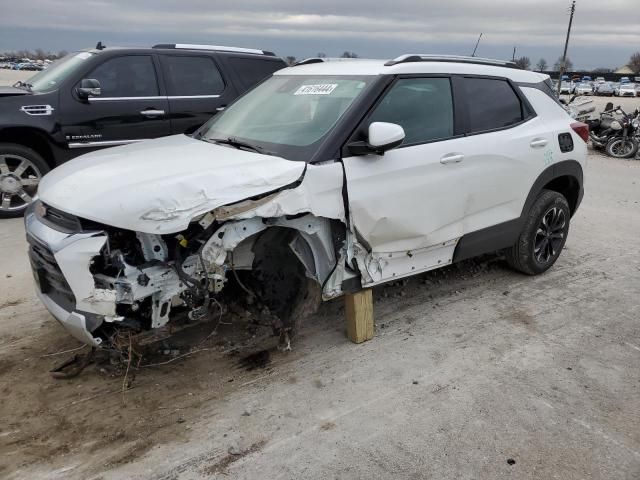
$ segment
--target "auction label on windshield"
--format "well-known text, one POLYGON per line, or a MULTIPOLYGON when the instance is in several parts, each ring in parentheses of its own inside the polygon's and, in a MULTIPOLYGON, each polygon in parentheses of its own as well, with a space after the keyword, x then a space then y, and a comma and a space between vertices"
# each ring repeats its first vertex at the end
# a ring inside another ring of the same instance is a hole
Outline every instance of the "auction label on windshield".
POLYGON ((338 84, 316 84, 314 85, 304 85, 298 88, 294 95, 327 95, 331 94, 338 84))

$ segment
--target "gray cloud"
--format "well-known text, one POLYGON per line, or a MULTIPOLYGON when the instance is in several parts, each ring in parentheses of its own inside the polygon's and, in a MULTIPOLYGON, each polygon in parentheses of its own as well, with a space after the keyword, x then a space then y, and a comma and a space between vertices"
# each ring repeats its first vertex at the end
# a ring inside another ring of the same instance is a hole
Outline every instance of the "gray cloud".
MULTIPOLYGON (((121 42, 190 41, 195 38, 215 44, 220 39, 247 46, 276 46, 279 54, 312 55, 319 51, 337 54, 336 45, 344 45, 342 50, 360 47, 359 53, 368 56, 389 56, 387 52, 418 51, 454 51, 472 47, 479 32, 484 34, 479 54, 495 56, 499 50, 503 56, 516 44, 520 53, 536 58, 545 54, 552 63, 561 51, 567 20, 568 0, 469 0, 425 1, 396 0, 384 2, 357 0, 348 1, 238 0, 231 2, 195 0, 179 2, 166 0, 92 0, 81 2, 66 0, 31 0, 27 2, 11 2, 1 7, 0 26, 0 48, 20 48, 16 41, 28 42, 24 47, 83 48, 87 38, 110 39, 121 42)), ((579 0, 572 38, 572 49, 589 67, 616 64, 624 61, 640 45, 639 10, 635 0, 579 0)))

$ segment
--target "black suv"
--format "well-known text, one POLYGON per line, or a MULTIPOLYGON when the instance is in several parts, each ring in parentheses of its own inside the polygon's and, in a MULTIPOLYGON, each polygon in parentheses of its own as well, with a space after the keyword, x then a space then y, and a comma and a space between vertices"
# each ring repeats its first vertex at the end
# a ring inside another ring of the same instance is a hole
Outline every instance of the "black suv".
POLYGON ((95 49, 70 54, 25 82, 18 82, 12 87, 0 87, 0 217, 20 216, 35 194, 40 179, 46 172, 69 159, 98 148, 127 144, 173 134, 192 133, 209 118, 247 90, 286 65, 282 59, 267 51, 232 47, 184 44, 163 44, 148 48, 105 48, 99 43, 95 49))

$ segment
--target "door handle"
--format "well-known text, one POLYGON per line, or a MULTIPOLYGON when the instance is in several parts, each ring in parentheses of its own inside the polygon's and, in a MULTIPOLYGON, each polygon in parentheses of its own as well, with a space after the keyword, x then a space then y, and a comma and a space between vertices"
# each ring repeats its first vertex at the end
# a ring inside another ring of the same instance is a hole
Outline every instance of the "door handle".
POLYGON ((462 162, 464 158, 464 154, 447 154, 440 159, 440 163, 443 164, 458 163, 462 162))
POLYGON ((161 116, 165 114, 165 110, 148 109, 140 112, 141 115, 148 117, 154 117, 161 116))
POLYGON ((221 111, 225 110, 226 106, 225 104, 225 106, 221 106, 216 108, 216 111, 220 112, 221 111))
POLYGON ((533 148, 540 148, 546 146, 548 142, 548 140, 543 138, 536 138, 530 142, 530 146, 533 148))

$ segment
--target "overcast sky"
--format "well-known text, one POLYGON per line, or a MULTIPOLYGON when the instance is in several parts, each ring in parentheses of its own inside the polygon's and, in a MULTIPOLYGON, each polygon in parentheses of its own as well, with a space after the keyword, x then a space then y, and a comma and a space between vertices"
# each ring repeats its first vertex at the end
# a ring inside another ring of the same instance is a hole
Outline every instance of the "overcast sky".
MULTIPOLYGON (((0 0, 0 51, 20 49, 75 50, 94 46, 99 39, 107 45, 150 45, 156 43, 196 43, 221 44, 269 49, 282 56, 291 55, 301 58, 323 52, 330 56, 338 56, 345 50, 354 51, 362 57, 389 58, 404 53, 433 53, 470 54, 480 31, 484 34, 476 55, 499 58, 511 58, 513 46, 517 46, 517 56, 527 55, 535 63, 543 56, 551 66, 562 52, 568 17, 569 0, 299 0, 236 0, 230 1, 200 0, 0 0)), ((632 52, 640 50, 640 0, 578 0, 569 52, 576 68, 617 67, 626 63, 632 52)))

